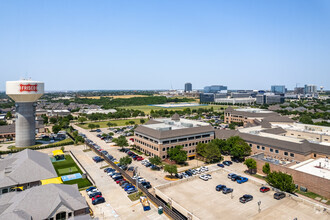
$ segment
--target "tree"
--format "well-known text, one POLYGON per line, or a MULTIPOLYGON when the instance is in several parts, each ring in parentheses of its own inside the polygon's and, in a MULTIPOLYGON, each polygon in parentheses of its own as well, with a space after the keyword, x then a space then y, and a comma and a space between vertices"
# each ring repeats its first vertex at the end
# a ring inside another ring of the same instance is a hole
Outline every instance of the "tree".
POLYGON ((120 158, 120 164, 123 165, 127 165, 132 163, 132 158, 128 156, 127 156, 120 158))
POLYGON ((57 122, 57 118, 53 117, 52 118, 51 117, 49 121, 51 122, 49 123, 55 124, 57 122))
POLYGON ((79 123, 82 124, 86 121, 87 121, 87 118, 83 117, 79 117, 78 120, 79 123))
POLYGON ((128 146, 128 143, 126 137, 122 136, 117 137, 119 138, 115 138, 112 140, 115 144, 116 142, 116 145, 123 148, 124 147, 128 146))
POLYGON ((221 160, 222 158, 220 149, 216 144, 216 143, 211 142, 207 144, 204 150, 205 151, 204 156, 206 158, 206 162, 210 163, 215 162, 217 162, 221 160))
POLYGON ((89 124, 88 123, 88 128, 90 128, 92 130, 96 128, 95 124, 91 124, 93 123, 89 124))
POLYGON ((52 129, 53 133, 57 134, 62 128, 60 127, 62 126, 55 124, 57 125, 53 125, 52 129))
POLYGON ((229 125, 229 129, 234 130, 235 130, 236 125, 234 123, 230 123, 229 125))
POLYGON ((160 157, 156 156, 149 158, 150 163, 156 165, 160 165, 162 162, 160 157))
POLYGON ((12 114, 9 110, 6 114, 6 118, 8 119, 12 118, 12 114))
POLYGON ((294 185, 293 179, 291 175, 280 172, 273 171, 268 174, 266 178, 266 182, 270 185, 276 188, 282 190, 280 191, 285 191, 290 193, 294 192, 295 188, 295 183, 294 185))
POLYGON ((130 123, 131 125, 135 124, 135 121, 129 121, 129 125, 130 123))
POLYGON ((175 165, 165 165, 164 170, 166 172, 170 173, 170 174, 172 178, 172 174, 176 174, 177 172, 177 166, 175 165))
POLYGON ((270 171, 270 167, 269 163, 265 163, 263 167, 262 168, 263 173, 265 173, 266 175, 270 175, 268 174, 272 171, 270 171))
POLYGON ((144 119, 140 119, 140 123, 143 124, 145 123, 145 120, 144 119))
POLYGON ((108 134, 109 136, 113 136, 115 134, 113 132, 109 132, 108 134))
POLYGON ((47 116, 44 114, 40 116, 43 118, 43 122, 44 124, 48 124, 49 120, 48 116, 47 116))
POLYGON ((231 154, 234 158, 243 159, 244 157, 245 156, 249 156, 251 152, 251 148, 241 137, 237 136, 234 136, 227 139, 227 146, 230 152, 230 156, 231 154))
POLYGON ((0 126, 7 125, 7 122, 6 121, 2 121, 1 119, 0 124, 0 126))
POLYGON ((99 124, 95 124, 95 128, 100 128, 100 125, 99 124))
POLYGON ((183 150, 182 151, 183 146, 175 146, 175 147, 168 150, 167 152, 171 160, 175 161, 176 163, 180 164, 184 163, 187 159, 187 152, 183 150))
POLYGON ((249 169, 249 173, 252 173, 252 170, 255 170, 257 168, 257 164, 255 160, 251 158, 249 158, 245 160, 244 163, 247 167, 249 169))
POLYGON ((65 147, 63 146, 62 145, 61 149, 64 153, 65 150, 65 147))
POLYGON ((306 124, 313 124, 312 118, 311 117, 307 115, 304 115, 300 117, 299 122, 306 124))

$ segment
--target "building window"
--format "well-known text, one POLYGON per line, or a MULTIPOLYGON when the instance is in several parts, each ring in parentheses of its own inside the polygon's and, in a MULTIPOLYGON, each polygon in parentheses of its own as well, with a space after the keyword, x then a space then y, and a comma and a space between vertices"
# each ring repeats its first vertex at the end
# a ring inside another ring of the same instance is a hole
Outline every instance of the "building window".
POLYGON ((170 142, 168 141, 163 141, 163 144, 168 144, 170 142))
POLYGON ((287 156, 288 156, 288 152, 284 152, 284 155, 287 156))
POLYGON ((69 214, 68 212, 68 217, 71 217, 72 216, 72 212, 70 212, 69 214))
POLYGON ((278 154, 280 152, 278 150, 274 150, 276 151, 274 152, 278 154))
POLYGON ((191 150, 189 150, 189 153, 191 153, 191 150))
POLYGON ((65 220, 66 218, 66 212, 63 212, 56 214, 56 220, 65 220))
POLYGON ((7 188, 2 190, 2 194, 8 193, 8 189, 7 188))
POLYGON ((171 140, 171 143, 176 143, 177 142, 176 138, 175 140, 171 140))
POLYGON ((260 146, 257 146, 257 149, 260 149, 260 146))
POLYGON ((273 152, 273 150, 274 149, 270 148, 270 152, 273 152))
POLYGON ((169 150, 169 147, 167 147, 167 150, 169 150))
POLYGON ((252 147, 252 144, 249 144, 250 147, 252 147))
POLYGON ((189 143, 189 146, 191 146, 191 143, 189 143))
POLYGON ((265 147, 262 147, 262 150, 265 150, 265 147))
POLYGON ((194 137, 190 137, 187 139, 191 140, 194 140, 194 137))
POLYGON ((165 151, 165 148, 163 148, 163 151, 165 151))
POLYGON ((328 141, 328 139, 325 139, 323 140, 328 141))
POLYGON ((189 144, 185 144, 185 147, 189 146, 187 145, 189 144))
POLYGON ((164 155, 161 157, 164 159, 167 157, 164 155))
POLYGON ((290 153, 290 156, 293 157, 294 157, 294 153, 290 153))
POLYGON ((315 157, 318 155, 314 154, 314 158, 315 157))

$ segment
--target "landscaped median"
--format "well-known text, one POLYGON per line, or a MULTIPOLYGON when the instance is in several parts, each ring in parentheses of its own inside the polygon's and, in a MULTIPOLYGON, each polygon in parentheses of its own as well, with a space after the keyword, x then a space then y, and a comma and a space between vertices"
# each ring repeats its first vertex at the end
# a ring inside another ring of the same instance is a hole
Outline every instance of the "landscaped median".
POLYGON ((68 138, 51 144, 45 145, 40 145, 40 144, 27 147, 22 148, 18 148, 14 146, 10 147, 10 149, 6 151, 0 151, 0 155, 5 154, 12 153, 16 153, 23 150, 27 149, 36 150, 44 149, 56 147, 70 145, 74 144, 73 140, 70 138, 68 138))
MULTIPOLYGON (((99 125, 101 129, 102 128, 106 128, 110 126, 106 125, 110 122, 110 123, 114 123, 118 126, 127 126, 126 122, 127 123, 131 122, 129 121, 134 121, 134 124, 141 124, 140 119, 139 117, 138 119, 129 119, 113 120, 103 121, 95 122, 80 124, 75 124, 78 126, 85 129, 89 129, 88 125, 91 124, 99 125)), ((145 118, 141 118, 142 119, 146 122, 149 119, 145 118)))

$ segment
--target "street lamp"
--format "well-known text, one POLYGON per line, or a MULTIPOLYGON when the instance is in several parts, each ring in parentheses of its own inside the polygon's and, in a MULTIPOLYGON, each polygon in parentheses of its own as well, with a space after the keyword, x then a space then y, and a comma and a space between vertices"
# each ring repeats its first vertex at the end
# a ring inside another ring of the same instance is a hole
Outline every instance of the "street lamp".
POLYGON ((259 199, 258 204, 258 211, 260 214, 261 211, 261 207, 260 209, 261 203, 261 201, 259 199))

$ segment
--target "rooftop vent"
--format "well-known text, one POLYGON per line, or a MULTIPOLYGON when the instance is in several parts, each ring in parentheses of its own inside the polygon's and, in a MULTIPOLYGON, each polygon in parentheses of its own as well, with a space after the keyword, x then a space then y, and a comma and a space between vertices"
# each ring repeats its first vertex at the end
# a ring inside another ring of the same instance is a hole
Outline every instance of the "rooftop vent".
POLYGON ((190 123, 181 122, 181 124, 182 126, 190 128, 194 126, 192 125, 194 124, 190 123))

